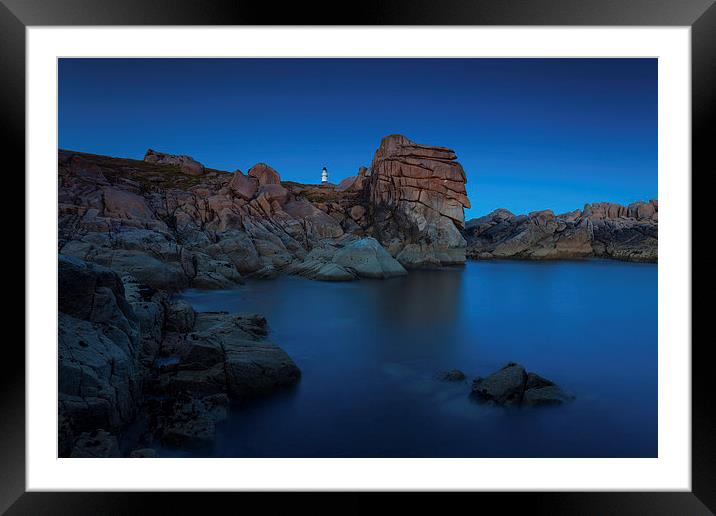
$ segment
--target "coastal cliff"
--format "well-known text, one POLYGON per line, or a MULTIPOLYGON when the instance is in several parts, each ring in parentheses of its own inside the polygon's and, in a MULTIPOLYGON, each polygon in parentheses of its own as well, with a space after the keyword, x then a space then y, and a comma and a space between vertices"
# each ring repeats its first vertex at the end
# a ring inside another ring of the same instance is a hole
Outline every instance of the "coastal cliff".
POLYGON ((515 215, 504 209, 498 209, 483 217, 470 220, 466 225, 467 257, 477 259, 509 258, 514 259, 560 259, 596 257, 643 262, 656 262, 658 258, 658 201, 652 200, 648 202, 636 202, 627 206, 611 203, 586 204, 584 208, 556 216, 551 210, 536 211, 526 215, 515 215))

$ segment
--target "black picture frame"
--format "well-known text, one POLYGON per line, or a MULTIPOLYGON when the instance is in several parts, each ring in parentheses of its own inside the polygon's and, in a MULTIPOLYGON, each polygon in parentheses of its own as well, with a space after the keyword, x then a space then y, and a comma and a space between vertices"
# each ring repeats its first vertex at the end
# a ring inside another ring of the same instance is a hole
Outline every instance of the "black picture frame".
MULTIPOLYGON (((716 97, 716 7, 713 0, 525 0, 444 0, 435 3, 428 0, 367 0, 352 3, 272 4, 242 0, 31 0, 0 0, 0 103, 5 136, 2 140, 3 155, 19 158, 14 170, 24 170, 25 126, 25 29, 32 26, 105 25, 512 25, 691 26, 692 60, 692 170, 712 171, 710 129, 716 97)), ((25 493, 25 353, 16 339, 5 341, 0 397, 0 511, 9 514, 139 514, 160 509, 167 514, 203 511, 220 503, 236 504, 257 503, 270 514, 294 510, 297 504, 309 502, 315 511, 323 505, 333 513, 363 513, 385 505, 384 495, 351 493, 324 495, 318 500, 305 494, 244 493, 198 494, 176 493, 25 493)), ((496 502, 511 510, 525 509, 531 513, 566 514, 712 514, 716 509, 716 426, 711 398, 710 341, 694 339, 692 347, 692 492, 486 493, 454 494, 450 504, 461 501, 478 509, 486 502, 496 502)), ((407 498, 400 494, 401 512, 407 512, 409 504, 424 510, 446 509, 443 495, 426 497, 423 493, 407 498)), ((24 192, 24 180, 18 187, 24 192)))

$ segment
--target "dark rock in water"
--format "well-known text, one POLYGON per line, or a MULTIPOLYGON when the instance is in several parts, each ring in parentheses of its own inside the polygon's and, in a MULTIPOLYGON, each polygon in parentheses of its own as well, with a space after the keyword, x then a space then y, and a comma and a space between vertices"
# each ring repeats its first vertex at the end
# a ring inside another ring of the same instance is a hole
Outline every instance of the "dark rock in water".
POLYGON ((102 458, 121 457, 117 439, 115 436, 104 430, 98 430, 88 433, 82 433, 77 440, 70 456, 73 458, 102 458))
POLYGON ((440 374, 439 379, 445 381, 449 381, 453 382, 458 381, 463 381, 466 379, 466 375, 462 371, 455 369, 448 371, 446 371, 440 374))
POLYGON ((485 378, 476 378, 473 383, 472 394, 481 400, 493 402, 500 405, 519 405, 522 399, 527 379, 527 375, 524 368, 521 365, 513 363, 509 363, 496 372, 485 378))
POLYGON ((556 405, 574 400, 574 396, 564 391, 553 382, 534 373, 527 373, 521 365, 514 363, 509 363, 502 368, 486 378, 476 378, 473 383, 471 396, 481 402, 499 405, 525 406, 556 405))
POLYGON ((525 390, 522 402, 522 405, 530 406, 547 405, 557 405, 574 400, 574 396, 567 393, 554 384, 553 386, 534 388, 525 390))

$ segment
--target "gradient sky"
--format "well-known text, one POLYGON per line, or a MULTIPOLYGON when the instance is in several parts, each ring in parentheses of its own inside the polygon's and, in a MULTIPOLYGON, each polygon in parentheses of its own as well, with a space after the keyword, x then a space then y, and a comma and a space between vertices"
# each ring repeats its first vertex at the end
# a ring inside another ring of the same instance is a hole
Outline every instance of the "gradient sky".
POLYGON ((140 159, 148 147, 168 153, 187 154, 215 169, 247 171, 255 162, 265 161, 278 170, 284 180, 319 183, 321 167, 327 165, 331 183, 355 174, 360 165, 368 166, 382 136, 398 132, 417 142, 454 148, 466 172, 472 209, 465 212, 468 219, 504 206, 517 214, 547 208, 559 213, 582 207, 585 203, 603 201, 628 203, 657 197, 657 59, 61 59, 59 65, 59 146, 65 149, 140 159))

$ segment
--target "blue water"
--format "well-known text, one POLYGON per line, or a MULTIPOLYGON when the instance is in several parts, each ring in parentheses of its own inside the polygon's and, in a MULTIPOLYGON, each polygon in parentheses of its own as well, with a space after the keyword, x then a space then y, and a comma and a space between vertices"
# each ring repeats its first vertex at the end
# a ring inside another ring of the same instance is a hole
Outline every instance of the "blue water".
POLYGON ((228 420, 218 425, 214 456, 243 457, 656 457, 657 449, 657 265, 607 261, 533 262, 470 262, 463 268, 434 271, 415 271, 403 278, 336 283, 319 282, 288 276, 269 281, 253 281, 229 291, 186 291, 181 295, 199 311, 259 312, 268 317, 271 340, 285 349, 303 371, 302 379, 295 388, 233 409, 228 420), (576 402, 558 407, 511 409, 478 405, 468 398, 472 377, 488 374, 510 361, 518 362, 575 394, 576 402), (454 367, 467 373, 467 383, 440 382, 435 375, 454 367))

